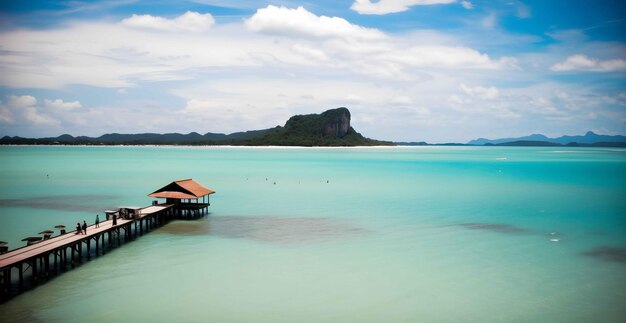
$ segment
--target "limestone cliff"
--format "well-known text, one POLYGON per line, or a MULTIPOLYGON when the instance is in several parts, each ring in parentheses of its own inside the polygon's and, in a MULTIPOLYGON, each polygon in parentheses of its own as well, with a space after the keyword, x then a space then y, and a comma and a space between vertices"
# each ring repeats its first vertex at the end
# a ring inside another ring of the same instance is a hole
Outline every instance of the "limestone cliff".
POLYGON ((348 109, 344 108, 337 108, 339 109, 329 110, 321 114, 322 123, 322 127, 321 132, 323 136, 332 136, 336 137, 341 138, 348 134, 350 127, 350 113, 348 109))

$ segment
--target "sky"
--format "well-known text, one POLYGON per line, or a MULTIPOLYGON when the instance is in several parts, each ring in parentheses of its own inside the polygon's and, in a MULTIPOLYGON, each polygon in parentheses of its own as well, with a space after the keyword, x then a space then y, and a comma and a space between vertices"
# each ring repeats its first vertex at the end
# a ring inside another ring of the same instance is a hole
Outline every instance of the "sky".
POLYGON ((107 133, 179 132, 226 133, 282 126, 291 115, 317 113, 336 107, 348 107, 352 115, 351 126, 369 138, 394 141, 465 142, 477 138, 505 138, 539 133, 551 136, 584 134, 588 131, 609 135, 626 134, 626 1, 551 0, 491 0, 338 0, 300 1, 160 0, 32 1, 0 1, 0 136, 45 137, 63 134, 97 136, 107 133))

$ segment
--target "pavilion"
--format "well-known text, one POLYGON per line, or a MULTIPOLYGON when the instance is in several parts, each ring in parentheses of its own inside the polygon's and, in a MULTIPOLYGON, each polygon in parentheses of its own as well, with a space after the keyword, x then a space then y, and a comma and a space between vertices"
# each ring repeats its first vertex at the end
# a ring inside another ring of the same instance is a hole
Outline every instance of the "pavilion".
POLYGON ((206 212, 210 203, 209 196, 216 192, 203 186, 192 179, 185 179, 172 182, 150 194, 148 196, 156 198, 166 199, 164 204, 173 205, 175 214, 181 218, 194 218, 203 216, 206 212))

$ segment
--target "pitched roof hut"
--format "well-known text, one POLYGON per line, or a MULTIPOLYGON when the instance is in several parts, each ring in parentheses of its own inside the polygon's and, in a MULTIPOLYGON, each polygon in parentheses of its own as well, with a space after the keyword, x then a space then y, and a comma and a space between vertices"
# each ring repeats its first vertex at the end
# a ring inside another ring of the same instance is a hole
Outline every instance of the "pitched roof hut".
POLYGON ((210 204, 209 199, 209 195, 214 194, 214 191, 203 186, 192 179, 185 179, 172 182, 150 194, 148 196, 156 198, 162 198, 166 199, 165 204, 173 204, 177 212, 180 217, 197 217, 203 215, 210 204))
POLYGON ((215 193, 215 191, 206 188, 192 179, 185 179, 181 180, 175 181, 148 195, 151 197, 171 199, 177 199, 181 200, 186 199, 197 199, 215 193))

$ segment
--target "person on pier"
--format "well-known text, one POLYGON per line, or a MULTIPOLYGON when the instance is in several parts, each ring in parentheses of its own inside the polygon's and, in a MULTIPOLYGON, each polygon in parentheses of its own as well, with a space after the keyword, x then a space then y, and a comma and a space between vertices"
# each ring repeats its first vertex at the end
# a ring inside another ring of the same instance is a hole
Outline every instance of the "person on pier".
POLYGON ((88 234, 87 233, 87 225, 85 220, 83 221, 82 230, 84 235, 88 234))
POLYGON ((76 234, 82 234, 81 226, 80 223, 77 223, 76 230, 76 234))
POLYGON ((97 214, 95 222, 95 227, 98 228, 99 226, 99 222, 100 222, 99 218, 99 214, 97 214))

